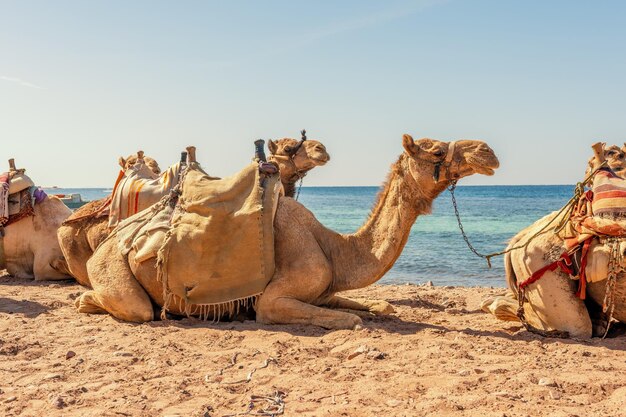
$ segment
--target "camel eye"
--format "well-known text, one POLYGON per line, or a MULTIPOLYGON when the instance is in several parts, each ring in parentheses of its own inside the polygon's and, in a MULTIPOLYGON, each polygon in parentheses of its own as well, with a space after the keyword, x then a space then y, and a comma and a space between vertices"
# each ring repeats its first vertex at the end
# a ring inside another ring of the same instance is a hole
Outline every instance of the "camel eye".
POLYGON ((439 150, 433 153, 433 155, 437 157, 440 157, 444 155, 444 154, 443 150, 439 150))
POLYGON ((284 149, 285 152, 290 153, 293 151, 293 147, 289 146, 286 146, 284 149))

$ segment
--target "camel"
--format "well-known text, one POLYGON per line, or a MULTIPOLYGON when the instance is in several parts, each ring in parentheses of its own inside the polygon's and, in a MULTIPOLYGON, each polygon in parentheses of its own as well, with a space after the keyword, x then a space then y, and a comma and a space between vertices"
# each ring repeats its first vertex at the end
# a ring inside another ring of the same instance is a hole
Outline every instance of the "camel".
POLYGON ((8 217, 8 223, 4 223, 4 237, 2 237, 2 227, 0 227, 0 269, 6 268, 9 274, 18 278, 33 278, 38 281, 43 280, 55 280, 70 279, 56 236, 56 232, 60 225, 72 212, 59 198, 47 195, 41 190, 35 188, 32 182, 24 173, 25 169, 16 169, 12 158, 7 178, 12 178, 10 182, 11 186, 20 181, 24 182, 26 188, 19 186, 19 192, 13 193, 9 190, 8 202, 28 196, 27 201, 20 212, 8 217), (36 202, 30 212, 31 198, 36 202))
MULTIPOLYGON (((254 306, 257 322, 264 324, 302 324, 319 326, 328 329, 351 329, 363 323, 359 315, 345 310, 367 311, 376 314, 387 314, 393 312, 392 305, 382 300, 355 301, 335 295, 343 291, 365 287, 379 280, 393 265, 407 242, 411 228, 418 216, 431 212, 433 200, 453 182, 473 174, 492 175, 499 164, 497 157, 486 143, 474 140, 462 140, 449 143, 427 138, 415 140, 409 135, 404 135, 402 141, 404 151, 394 164, 368 219, 356 233, 340 234, 326 228, 301 203, 289 198, 279 198, 274 220, 274 248, 275 272, 254 306)), ((152 302, 164 307, 164 287, 158 278, 155 258, 137 264, 135 248, 124 256, 120 250, 117 239, 108 239, 98 247, 88 264, 88 271, 94 290, 83 293, 76 301, 77 311, 85 313, 108 313, 119 319, 134 322, 145 322, 154 319, 152 302)), ((174 301, 168 311, 174 314, 184 314, 174 301)), ((197 280, 206 279, 199 270, 197 280)))
POLYGON ((296 183, 300 180, 313 168, 324 165, 330 161, 330 156, 327 152, 325 147, 321 142, 313 140, 306 140, 303 135, 303 139, 299 141, 289 138, 285 138, 274 141, 269 139, 268 146, 270 153, 269 161, 277 163, 280 172, 281 180, 286 197, 295 197, 296 183))
MULTIPOLYGON (((571 279, 568 275, 558 270, 548 272, 539 280, 528 287, 524 309, 525 318, 530 325, 539 331, 582 339, 604 334, 607 325, 606 318, 597 314, 598 307, 602 305, 605 291, 610 249, 607 244, 594 240, 589 249, 587 272, 588 282, 586 286, 586 293, 591 300, 584 301, 575 295, 579 282, 571 279)), ((504 259, 508 291, 506 295, 486 298, 482 304, 482 310, 506 321, 520 321, 517 315, 519 304, 518 285, 544 266, 557 260, 566 249, 564 238, 567 232, 554 233, 551 228, 563 220, 567 213, 553 212, 521 231, 509 243, 507 249, 526 244, 530 238, 550 224, 546 232, 531 240, 527 247, 506 253, 504 259)), ((626 173, 626 165, 624 159, 625 150, 615 146, 605 147, 602 157, 597 155, 590 159, 586 176, 596 167, 598 159, 606 159, 608 166, 618 175, 623 178, 626 173)), ((615 297, 618 301, 615 306, 614 318, 622 322, 626 322, 626 305, 619 302, 626 299, 626 285, 620 275, 615 291, 615 297)), ((622 255, 626 253, 626 243, 621 242, 619 250, 622 255)), ((622 261, 619 266, 622 270, 626 269, 626 261, 622 261)))
MULTIPOLYGON (((108 216, 92 216, 88 214, 101 212, 107 202, 108 197, 103 199, 91 202, 80 208, 59 228, 58 238, 72 276, 82 285, 90 287, 89 279, 86 266, 88 260, 101 242, 108 236, 110 231, 108 216)), ((289 138, 285 138, 267 142, 271 153, 270 160, 276 162, 280 170, 281 181, 287 197, 293 197, 295 193, 296 182, 312 169, 325 164, 330 160, 330 156, 321 142, 314 140, 304 140, 299 141, 289 138)), ((139 151, 138 154, 131 155, 126 158, 120 157, 118 162, 124 172, 137 164, 139 154, 150 171, 142 171, 146 177, 158 176, 162 172, 156 161, 139 151)), ((149 200, 150 204, 156 203, 161 196, 169 193, 169 188, 163 190, 162 194, 149 200)), ((120 216, 119 220, 123 220, 125 216, 120 216)))
MULTIPOLYGON (((90 286, 86 268, 86 264, 95 249, 109 234, 109 225, 108 208, 111 196, 102 199, 89 202, 75 211, 71 216, 58 227, 57 235, 59 244, 67 263, 70 274, 82 285, 90 286)), ((119 157, 118 162, 123 172, 131 169, 138 164, 143 164, 149 169, 138 171, 145 178, 156 178, 161 172, 159 165, 154 159, 144 155, 141 150, 136 154, 130 155, 126 158, 119 157)))

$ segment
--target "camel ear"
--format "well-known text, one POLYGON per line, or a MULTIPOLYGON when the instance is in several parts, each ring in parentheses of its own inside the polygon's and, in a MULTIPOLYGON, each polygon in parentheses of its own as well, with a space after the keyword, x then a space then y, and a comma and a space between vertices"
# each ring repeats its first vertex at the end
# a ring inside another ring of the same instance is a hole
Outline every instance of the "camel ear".
POLYGON ((123 168, 121 169, 125 169, 126 165, 126 161, 127 162, 124 158, 120 156, 118 160, 119 165, 123 168))
POLYGON ((268 148, 271 154, 276 154, 277 150, 278 150, 278 146, 272 139, 268 140, 268 148))
POLYGON ((418 146, 415 143, 413 139, 410 135, 404 133, 403 138, 403 146, 405 150, 409 155, 414 156, 418 154, 419 150, 418 146))

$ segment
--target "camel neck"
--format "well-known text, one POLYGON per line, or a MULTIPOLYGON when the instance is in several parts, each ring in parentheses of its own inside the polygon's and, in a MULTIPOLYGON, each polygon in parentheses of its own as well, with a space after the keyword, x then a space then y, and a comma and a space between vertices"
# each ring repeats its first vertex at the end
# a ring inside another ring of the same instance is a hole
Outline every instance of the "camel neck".
POLYGON ((289 157, 285 157, 281 156, 280 158, 273 155, 268 159, 278 164, 281 177, 281 181, 284 190, 285 196, 293 198, 295 195, 296 185, 297 181, 301 178, 296 172, 296 167, 294 162, 289 157))
POLYGON ((334 259, 335 278, 332 291, 340 291, 365 287, 379 280, 393 265, 401 253, 408 239, 412 226, 420 214, 430 214, 433 200, 446 187, 442 185, 435 185, 429 190, 419 187, 418 183, 410 174, 409 164, 413 163, 403 154, 394 166, 387 182, 381 192, 369 218, 356 233, 344 236, 346 243, 334 259))

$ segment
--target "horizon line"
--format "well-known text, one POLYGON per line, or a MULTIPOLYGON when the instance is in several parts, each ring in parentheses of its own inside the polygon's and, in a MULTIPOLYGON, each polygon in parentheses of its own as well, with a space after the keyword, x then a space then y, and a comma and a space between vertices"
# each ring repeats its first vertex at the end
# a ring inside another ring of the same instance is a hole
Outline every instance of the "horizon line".
MULTIPOLYGON (((457 187, 514 187, 516 186, 521 187, 538 186, 536 187, 545 186, 575 186, 576 183, 567 184, 561 183, 559 184, 475 184, 457 185, 457 187)), ((315 185, 309 186, 303 185, 302 188, 379 188, 383 185, 315 185)), ((77 187, 73 186, 69 187, 63 186, 39 186, 43 189, 112 189, 112 187, 77 187)))

